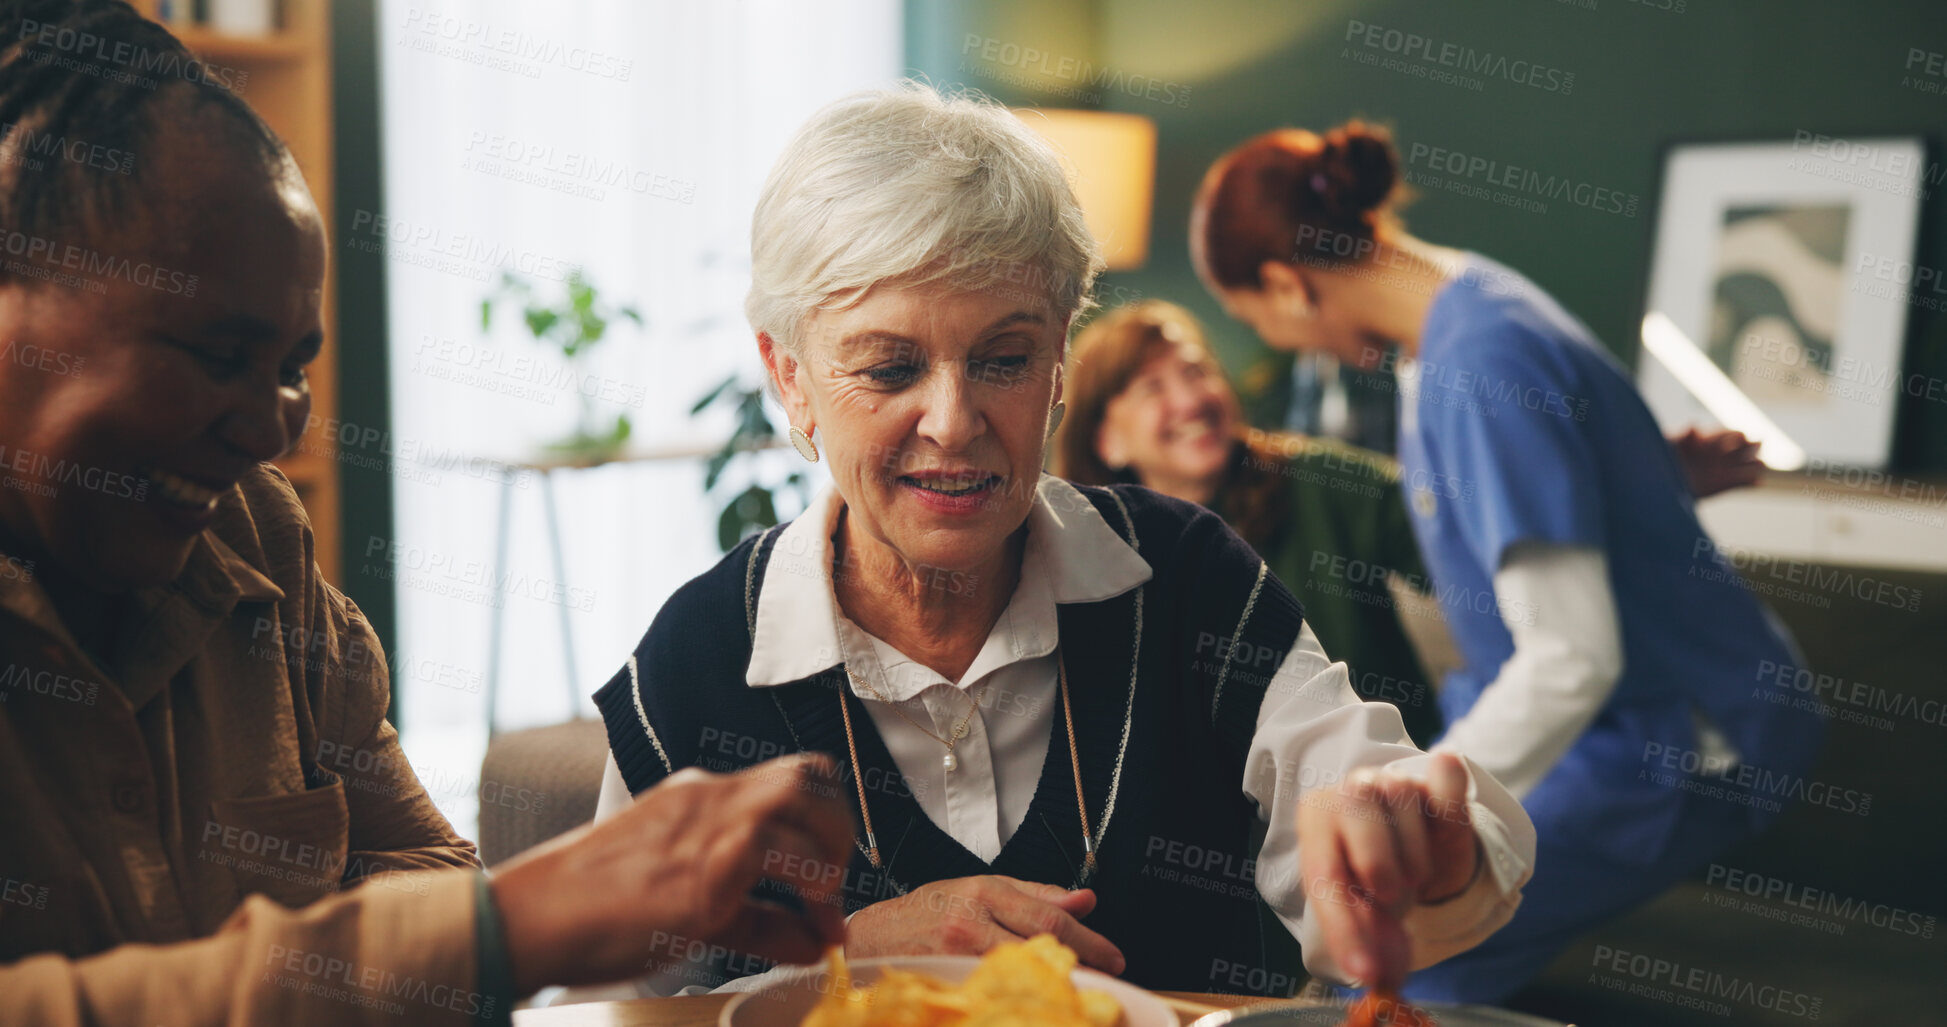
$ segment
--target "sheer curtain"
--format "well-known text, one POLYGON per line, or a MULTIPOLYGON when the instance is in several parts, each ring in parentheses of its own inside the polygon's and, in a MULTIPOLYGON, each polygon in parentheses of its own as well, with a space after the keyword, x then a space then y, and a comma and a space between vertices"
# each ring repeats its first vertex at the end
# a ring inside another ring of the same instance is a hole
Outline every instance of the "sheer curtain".
POLYGON ((728 411, 692 418, 693 402, 734 370, 755 381, 759 364, 740 306, 748 283, 748 223, 763 177, 788 135, 820 106, 849 92, 894 80, 902 63, 899 0, 530 1, 478 0, 436 7, 412 0, 381 2, 386 214, 353 212, 342 246, 385 255, 390 295, 392 437, 381 442, 396 475, 397 537, 346 539, 346 576, 363 588, 390 581, 400 598, 395 674, 408 757, 447 816, 471 837, 487 729, 483 688, 497 647, 501 730, 568 719, 622 663, 669 594, 716 560, 719 498, 705 496, 699 457, 730 432, 728 411), (605 419, 625 412, 635 425, 631 448, 672 455, 553 476, 565 570, 555 574, 537 476, 512 475, 507 562, 497 561, 496 530, 502 484, 488 461, 524 462, 573 429, 583 393, 605 419), (497 306, 491 334, 482 332, 481 301, 510 270, 531 280, 540 298, 559 300, 568 269, 579 267, 606 301, 637 307, 646 325, 616 323, 582 369, 528 337, 517 306, 497 306), (573 634, 573 653, 563 653, 562 612, 573 634))

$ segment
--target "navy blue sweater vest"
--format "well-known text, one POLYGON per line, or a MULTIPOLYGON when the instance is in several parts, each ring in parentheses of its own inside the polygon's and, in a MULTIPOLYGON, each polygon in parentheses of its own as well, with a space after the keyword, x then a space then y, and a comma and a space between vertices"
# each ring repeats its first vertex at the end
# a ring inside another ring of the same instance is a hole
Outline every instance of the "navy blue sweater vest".
MULTIPOLYGON (((1116 944, 1128 959, 1127 980, 1156 990, 1289 992, 1302 978, 1296 944, 1255 893, 1256 810, 1242 791, 1245 759, 1267 683, 1300 632, 1303 610, 1252 550, 1210 511, 1134 486, 1080 489, 1111 527, 1130 538, 1155 573, 1141 588, 1100 603, 1060 605, 1057 623, 1070 681, 1076 743, 1091 825, 1098 833, 1097 870, 1085 883, 1098 893, 1098 907, 1084 922, 1116 944)), ((1083 849, 1065 722, 1058 706, 1047 755, 1028 814, 991 865, 970 852, 926 817, 838 667, 781 687, 746 686, 752 621, 775 531, 744 541, 713 568, 681 588, 661 610, 636 651, 637 676, 626 666, 596 695, 620 772, 634 793, 687 766, 730 772, 785 753, 818 750, 845 767, 844 794, 856 805, 840 703, 850 706, 860 766, 884 866, 874 869, 860 847, 844 881, 847 913, 938 880, 992 874, 1070 887, 1082 886, 1083 849)))

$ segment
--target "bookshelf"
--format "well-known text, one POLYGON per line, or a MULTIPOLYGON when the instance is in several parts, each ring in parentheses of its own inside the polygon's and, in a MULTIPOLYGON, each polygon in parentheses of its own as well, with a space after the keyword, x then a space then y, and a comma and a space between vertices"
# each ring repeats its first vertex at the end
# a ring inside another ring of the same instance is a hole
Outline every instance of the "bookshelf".
MULTIPOLYGON (((238 92, 286 142, 303 173, 329 231, 334 224, 331 52, 329 0, 279 0, 278 30, 260 37, 226 34, 201 25, 172 21, 167 26, 189 49, 210 65, 235 73, 238 92)), ((324 309, 326 346, 311 370, 313 427, 292 455, 278 462, 279 468, 291 479, 307 511, 315 533, 317 562, 326 580, 341 582, 341 480, 336 438, 323 428, 337 423, 337 281, 335 267, 327 269, 324 309)), ((157 17, 160 0, 132 0, 150 18, 157 17)))

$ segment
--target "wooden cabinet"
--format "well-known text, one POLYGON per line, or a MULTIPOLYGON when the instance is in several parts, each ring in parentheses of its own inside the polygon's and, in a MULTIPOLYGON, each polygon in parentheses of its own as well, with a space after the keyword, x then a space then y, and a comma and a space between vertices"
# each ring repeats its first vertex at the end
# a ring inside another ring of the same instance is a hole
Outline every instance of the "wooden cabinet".
MULTIPOLYGON (((169 22, 170 30, 211 67, 213 80, 230 83, 285 141, 301 168, 329 231, 334 231, 332 92, 329 0, 280 0, 278 30, 263 36, 227 35, 199 25, 169 22)), ((298 450, 278 464, 296 487, 309 514, 316 538, 316 559, 327 581, 341 581, 341 489, 338 447, 332 429, 338 424, 337 285, 335 268, 327 271, 324 311, 326 344, 312 368, 313 416, 298 450)), ((160 0, 133 0, 138 8, 151 17, 157 16, 160 0)))

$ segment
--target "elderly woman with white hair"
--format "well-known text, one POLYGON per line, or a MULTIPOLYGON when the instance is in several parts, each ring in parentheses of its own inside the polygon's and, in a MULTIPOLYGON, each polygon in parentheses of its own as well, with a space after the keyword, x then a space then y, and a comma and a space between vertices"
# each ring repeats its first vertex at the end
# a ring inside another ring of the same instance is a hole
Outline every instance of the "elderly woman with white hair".
MULTIPOLYGON (((812 118, 779 158, 755 210, 749 318, 800 455, 829 465, 833 483, 797 520, 747 540, 670 599, 622 670, 596 695, 613 747, 604 809, 690 766, 723 771, 798 750, 831 754, 857 818, 856 850, 842 875, 849 956, 982 951, 1000 941, 1051 932, 1089 964, 1154 989, 1287 992, 1300 981, 1293 937, 1314 974, 1384 986, 1482 940, 1510 917, 1532 864, 1533 831, 1522 809, 1494 779, 1460 759, 1415 750, 1393 706, 1362 702, 1317 643, 1298 603, 1215 514, 1136 486, 1080 487, 1042 473, 1047 438, 1060 418, 1064 341, 1102 263, 1053 152, 1004 107, 911 84, 842 100, 812 118)), ((762 965, 731 954, 716 961, 719 976, 748 974, 762 965)), ((670 963, 694 946, 671 942, 670 963)))

